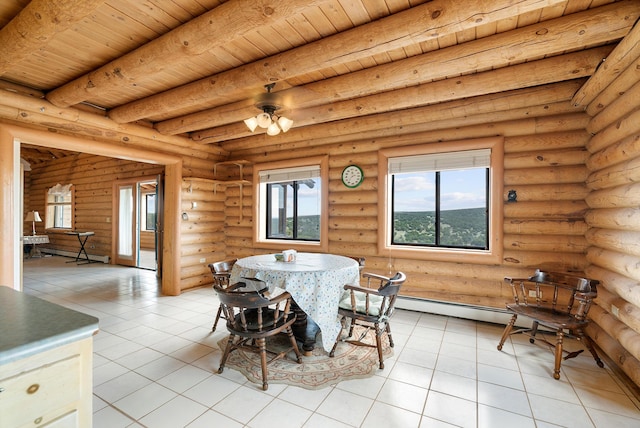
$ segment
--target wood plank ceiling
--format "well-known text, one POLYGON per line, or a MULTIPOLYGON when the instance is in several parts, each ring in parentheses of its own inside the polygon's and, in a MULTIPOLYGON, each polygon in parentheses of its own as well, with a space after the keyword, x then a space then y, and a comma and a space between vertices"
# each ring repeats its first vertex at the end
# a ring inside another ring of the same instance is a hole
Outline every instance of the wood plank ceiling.
POLYGON ((90 109, 119 123, 136 123, 154 127, 160 134, 183 135, 204 144, 217 144, 229 152, 258 144, 266 147, 286 141, 320 138, 333 132, 360 133, 388 127, 407 117, 424 116, 426 107, 468 98, 589 77, 617 43, 629 32, 640 14, 639 0, 493 0, 466 2, 447 0, 139 0, 16 0, 0 3, 0 90, 46 99, 56 107, 90 109), (260 112, 254 104, 272 82, 281 107, 277 112, 294 120, 294 127, 287 133, 268 138, 260 128, 251 134, 242 120, 260 112))

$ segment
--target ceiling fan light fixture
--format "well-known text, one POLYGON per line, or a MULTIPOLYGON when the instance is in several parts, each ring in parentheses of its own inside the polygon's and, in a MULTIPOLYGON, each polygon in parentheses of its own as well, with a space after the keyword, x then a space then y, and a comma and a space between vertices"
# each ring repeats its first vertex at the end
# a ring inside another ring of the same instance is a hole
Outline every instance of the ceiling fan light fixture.
POLYGON ((282 131, 276 122, 272 122, 268 127, 267 130, 267 134, 271 136, 273 136, 277 135, 282 131))
POLYGON ((247 126, 251 132, 254 132, 258 125, 258 121, 256 117, 251 117, 249 118, 244 120, 244 122, 247 126))
POLYGON ((282 130, 282 131, 286 133, 292 126, 294 121, 290 119, 283 116, 278 117, 278 125, 282 130))
POLYGON ((255 106, 262 111, 262 113, 244 120, 244 122, 251 132, 254 132, 257 127, 267 129, 267 134, 271 136, 278 135, 281 131, 286 132, 293 126, 293 120, 282 116, 275 115, 276 110, 280 107, 276 102, 275 94, 272 94, 271 91, 275 85, 275 83, 265 85, 267 92, 255 106))
POLYGON ((258 126, 262 128, 268 128, 271 124, 272 122, 271 115, 266 112, 265 112, 258 114, 255 118, 258 126))

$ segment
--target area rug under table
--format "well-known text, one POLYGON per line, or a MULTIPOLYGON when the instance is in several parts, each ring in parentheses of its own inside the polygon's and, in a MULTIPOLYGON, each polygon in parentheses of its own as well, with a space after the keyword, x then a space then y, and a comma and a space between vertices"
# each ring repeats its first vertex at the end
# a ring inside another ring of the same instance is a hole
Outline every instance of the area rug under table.
MULTIPOLYGON (((379 362, 376 348, 357 346, 344 342, 339 342, 333 358, 321 347, 322 340, 318 338, 317 343, 318 347, 314 349, 311 356, 302 356, 302 364, 295 363, 295 355, 292 350, 289 355, 272 362, 268 366, 268 383, 273 384, 278 383, 292 385, 308 389, 319 389, 345 380, 370 377, 379 369, 379 362)), ((249 381, 262 385, 262 375, 259 354, 248 352, 239 349, 230 354, 224 368, 239 370, 249 381)), ((289 341, 286 335, 282 334, 267 340, 267 348, 276 352, 289 347, 289 341)), ((383 354, 384 360, 392 355, 392 349, 388 345, 388 338, 384 334, 383 339, 383 354)), ((374 333, 370 331, 364 340, 368 343, 375 343, 374 333)), ((228 340, 228 336, 218 342, 218 345, 223 352, 228 340)), ((353 337, 359 337, 357 329, 353 337)))

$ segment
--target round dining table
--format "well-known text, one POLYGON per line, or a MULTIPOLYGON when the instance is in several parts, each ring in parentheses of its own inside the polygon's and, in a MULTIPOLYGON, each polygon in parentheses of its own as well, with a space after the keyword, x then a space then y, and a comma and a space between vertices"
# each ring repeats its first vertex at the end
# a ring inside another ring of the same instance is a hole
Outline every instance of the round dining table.
MULTIPOLYGON (((297 312, 298 318, 304 318, 305 313, 321 330, 323 348, 328 352, 331 350, 341 330, 341 326, 338 315, 338 305, 346 284, 359 284, 360 271, 358 262, 349 257, 331 254, 297 252, 295 261, 290 262, 278 261, 274 254, 257 255, 238 259, 232 269, 230 283, 242 282, 244 278, 254 278, 265 282, 272 293, 277 288, 288 291, 303 314, 297 312)), ((303 341, 303 349, 308 353, 315 343, 315 330, 304 325, 306 336, 303 341)))

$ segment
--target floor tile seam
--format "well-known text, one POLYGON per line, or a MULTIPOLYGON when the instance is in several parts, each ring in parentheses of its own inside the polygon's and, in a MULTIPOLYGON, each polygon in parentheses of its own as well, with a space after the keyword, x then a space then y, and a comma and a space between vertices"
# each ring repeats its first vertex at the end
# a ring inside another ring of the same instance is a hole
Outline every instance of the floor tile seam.
POLYGON ((588 406, 583 404, 583 406, 585 410, 590 415, 591 415, 588 410, 591 410, 605 413, 610 414, 613 416, 621 416, 630 419, 637 420, 639 423, 639 427, 640 425, 640 414, 634 417, 629 415, 625 413, 615 413, 605 409, 588 406))
POLYGON ((576 396, 580 397, 582 395, 578 391, 578 389, 593 390, 600 391, 600 392, 604 391, 608 395, 620 396, 629 399, 632 403, 640 412, 640 408, 638 408, 638 404, 630 397, 626 391, 622 390, 619 392, 608 390, 598 390, 597 388, 587 385, 571 382, 567 377, 567 382, 571 385, 574 392, 575 392, 576 396))
POLYGON ((524 414, 508 409, 502 407, 498 407, 490 404, 477 401, 477 407, 476 409, 478 417, 477 423, 479 423, 479 410, 480 406, 483 406, 509 413, 514 415, 526 417, 532 420, 536 420, 535 419, 531 405, 528 401, 529 414, 524 414))
MULTIPOLYGON (((633 419, 640 419, 640 407, 638 402, 633 395, 632 395, 623 388, 621 388, 621 392, 617 392, 608 390, 605 391, 607 396, 615 394, 615 395, 627 398, 638 412, 639 416, 633 419)), ((583 389, 595 390, 595 388, 585 385, 574 383, 567 378, 567 380, 570 384, 576 396, 585 409, 590 408, 597 410, 608 412, 606 410, 590 407, 586 404, 582 398, 583 394, 579 393, 578 389, 582 388, 583 389)), ((619 387, 621 382, 613 372, 609 372, 610 375, 616 382, 619 387)))
MULTIPOLYGON (((165 405, 170 401, 176 398, 180 394, 156 382, 152 382, 160 386, 175 394, 175 395, 168 400, 164 402, 158 406, 150 410, 145 414, 136 419, 134 416, 128 414, 125 410, 118 407, 116 403, 124 399, 138 391, 144 388, 144 387, 127 395, 113 402, 109 402, 100 397, 98 397, 109 404, 109 406, 117 410, 132 420, 142 425, 139 421, 165 405)), ((190 400, 195 402, 195 400, 190 399, 190 400)))
MULTIPOLYGON (((239 423, 244 427, 249 427, 251 422, 262 412, 277 399, 277 395, 271 395, 262 390, 264 395, 265 395, 271 398, 262 408, 255 413, 253 417, 250 418, 247 422, 243 422, 228 415, 216 410, 213 408, 215 405, 210 407, 209 410, 215 411, 220 414, 230 419, 239 423)), ((257 385, 256 383, 252 385, 257 385)))
MULTIPOLYGON (((203 379, 184 391, 180 392, 170 388, 158 382, 162 378, 154 380, 132 370, 128 370, 131 372, 151 381, 150 382, 139 388, 112 402, 101 396, 93 390, 93 395, 99 398, 110 406, 115 408, 134 421, 139 422, 139 420, 147 416, 165 405, 170 401, 174 400, 176 397, 180 396, 186 399, 206 408, 207 410, 198 416, 199 417, 208 410, 214 410, 212 407, 219 403, 219 401, 210 406, 199 402, 183 394, 199 384, 207 380, 208 378, 203 379), (116 407, 116 403, 153 384, 154 384, 171 392, 175 396, 158 406, 139 418, 135 418, 127 413, 122 409, 116 407)), ((163 378, 173 373, 179 369, 177 369, 172 372, 163 377, 163 378)), ((239 389, 242 385, 238 383, 238 387, 239 389)), ((118 377, 128 374, 124 373, 118 377)), ((228 417, 230 416, 224 415, 224 416, 228 417)))
POLYGON ((104 400, 107 404, 108 405, 104 407, 95 412, 92 412, 95 418, 95 414, 107 408, 107 407, 113 409, 113 410, 129 419, 132 423, 137 423, 141 425, 142 427, 147 428, 146 426, 137 421, 137 419, 133 418, 124 412, 120 409, 116 407, 111 403, 105 400, 104 400))
POLYGON ((376 399, 374 400, 365 415, 360 426, 361 427, 363 426, 364 422, 371 413, 373 408, 376 403, 380 403, 394 408, 399 410, 408 412, 418 416, 419 420, 424 416, 424 412, 426 405, 427 397, 426 395, 423 403, 421 411, 417 412, 397 405, 380 400, 376 399))

